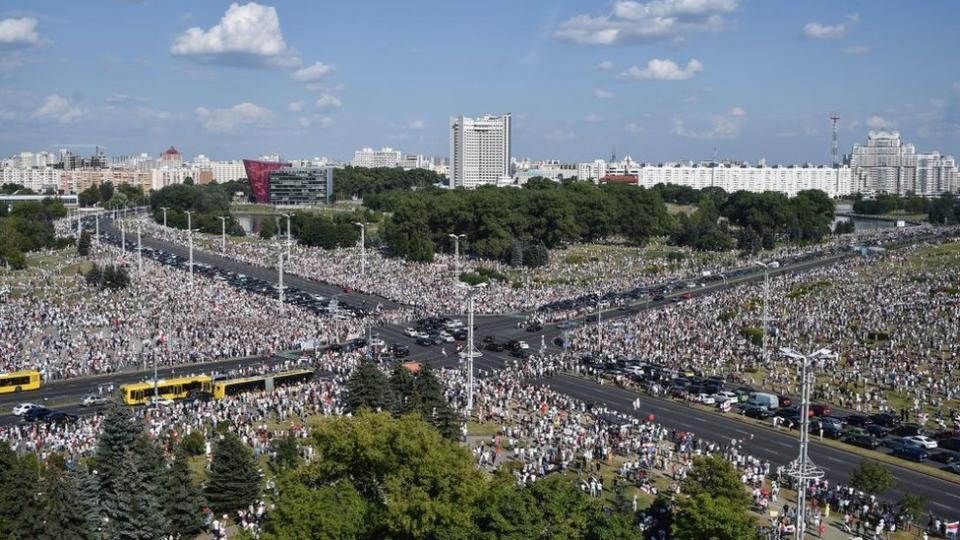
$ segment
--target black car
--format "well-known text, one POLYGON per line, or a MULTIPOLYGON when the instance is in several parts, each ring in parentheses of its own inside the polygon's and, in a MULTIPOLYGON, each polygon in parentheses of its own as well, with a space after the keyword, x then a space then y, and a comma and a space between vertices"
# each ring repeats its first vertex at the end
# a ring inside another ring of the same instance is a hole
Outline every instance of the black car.
POLYGON ((929 459, 945 464, 957 463, 960 462, 960 453, 952 451, 942 451, 930 455, 929 459))
POLYGON ((865 427, 868 425, 873 423, 872 419, 866 416, 862 415, 851 415, 843 418, 844 423, 850 426, 859 427, 865 427))
POLYGON ((416 344, 423 346, 432 346, 434 343, 433 339, 427 336, 419 336, 416 340, 416 344))
POLYGON ((528 332, 535 332, 542 331, 543 327, 541 323, 531 323, 526 326, 525 330, 528 332))
POLYGON ((407 356, 410 354, 410 350, 407 346, 400 344, 393 344, 390 349, 390 350, 394 357, 398 358, 402 358, 407 356))
POLYGON ((516 349, 511 351, 510 355, 514 357, 522 359, 526 359, 531 356, 530 352, 526 349, 516 349))
POLYGON ((842 442, 863 448, 874 450, 878 448, 880 442, 875 437, 868 435, 851 435, 842 439, 842 442))
POLYGON ((755 406, 749 405, 751 406, 743 406, 743 412, 744 416, 761 420, 765 420, 771 416, 771 413, 765 407, 755 406))
POLYGON ((461 328, 454 331, 452 335, 455 340, 462 341, 468 339, 468 330, 464 328, 461 328))
POLYGON ((493 342, 488 342, 485 346, 486 350, 497 352, 501 352, 505 349, 504 345, 495 341, 491 341, 493 342))
POLYGON ((956 437, 952 438, 949 438, 938 441, 938 447, 949 450, 956 451, 960 452, 960 437, 956 437))
POLYGON ((61 423, 74 422, 79 418, 76 415, 70 414, 60 411, 52 411, 40 418, 41 421, 48 423, 61 423))
POLYGON ((922 427, 916 424, 904 424, 892 429, 888 434, 899 437, 908 437, 922 435, 924 434, 922 427))
POLYGON ((52 410, 45 407, 36 407, 29 410, 21 416, 23 420, 29 422, 34 422, 42 419, 53 412, 52 410))
POLYGON ((877 424, 869 424, 864 428, 873 436, 879 438, 884 438, 890 434, 890 430, 887 428, 877 424))
POLYGON ((485 343, 491 343, 496 341, 496 338, 490 335, 488 335, 483 337, 482 341, 485 343))
POLYGON ((818 422, 811 422, 809 425, 809 431, 811 435, 820 436, 822 427, 822 436, 831 439, 839 439, 842 435, 842 430, 832 424, 822 424, 818 422))
POLYGON ((900 423, 899 419, 895 415, 888 413, 879 413, 870 416, 870 420, 874 423, 882 426, 888 428, 893 428, 899 425, 900 423))

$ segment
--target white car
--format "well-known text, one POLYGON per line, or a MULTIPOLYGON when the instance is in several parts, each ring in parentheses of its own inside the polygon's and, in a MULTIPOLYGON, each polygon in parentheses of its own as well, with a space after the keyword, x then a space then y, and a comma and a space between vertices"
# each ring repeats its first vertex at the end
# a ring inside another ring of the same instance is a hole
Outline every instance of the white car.
POLYGON ((174 401, 167 398, 160 397, 156 399, 151 399, 149 403, 152 405, 163 406, 173 405, 174 401))
POLYGON ((82 407, 88 407, 104 405, 110 402, 105 396, 94 394, 90 394, 83 397, 80 403, 82 407))
POLYGON ((375 337, 370 340, 370 343, 369 343, 371 347, 385 347, 386 345, 385 341, 379 337, 375 337))
POLYGON ((22 416, 31 410, 35 408, 39 408, 41 406, 31 403, 23 403, 16 406, 12 409, 12 414, 16 416, 22 416))
POLYGON ((923 447, 927 449, 934 449, 938 447, 938 443, 934 440, 926 436, 919 435, 915 436, 906 437, 906 439, 914 442, 923 447))
POLYGON ((697 402, 707 405, 713 405, 717 402, 711 394, 701 393, 696 398, 697 402))
POLYGON ((451 335, 446 332, 441 332, 439 335, 444 342, 450 343, 455 341, 455 340, 452 335, 451 335))
POLYGON ((717 403, 730 402, 728 403, 734 404, 738 402, 738 398, 735 392, 729 391, 720 391, 713 396, 717 403))
POLYGON ((403 331, 403 334, 408 337, 412 337, 413 338, 418 337, 419 333, 414 328, 410 327, 406 327, 403 331))
POLYGON ((525 350, 530 348, 530 346, 526 341, 520 340, 518 343, 519 348, 525 350))

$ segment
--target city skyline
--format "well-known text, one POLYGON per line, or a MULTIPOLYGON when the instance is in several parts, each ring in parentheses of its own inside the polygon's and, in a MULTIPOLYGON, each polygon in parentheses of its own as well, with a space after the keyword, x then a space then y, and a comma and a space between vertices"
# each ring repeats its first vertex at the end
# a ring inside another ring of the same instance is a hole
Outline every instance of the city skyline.
POLYGON ((830 111, 840 112, 840 149, 865 140, 868 129, 895 129, 918 147, 955 155, 960 147, 960 79, 952 53, 958 43, 949 26, 960 7, 945 1, 919 6, 900 3, 813 2, 800 5, 730 0, 661 0, 649 2, 491 3, 480 6, 436 4, 436 9, 413 10, 395 4, 313 6, 288 3, 96 2, 81 5, 10 3, 0 13, 0 116, 8 128, 0 139, 0 155, 80 144, 105 146, 110 155, 137 154, 174 145, 189 155, 231 160, 275 151, 290 157, 321 156, 347 162, 359 147, 391 147, 432 156, 447 155, 450 116, 513 113, 512 156, 580 162, 626 153, 643 162, 724 158, 777 163, 830 162, 830 111), (363 32, 335 20, 363 20, 363 32), (464 33, 464 24, 497 31, 464 33))

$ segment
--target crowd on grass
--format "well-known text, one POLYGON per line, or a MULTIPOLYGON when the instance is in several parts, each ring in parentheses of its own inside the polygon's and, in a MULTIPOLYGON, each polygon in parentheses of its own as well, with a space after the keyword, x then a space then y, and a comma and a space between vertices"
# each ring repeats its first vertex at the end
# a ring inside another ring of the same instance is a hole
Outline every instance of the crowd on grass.
MULTIPOLYGON (((718 376, 778 394, 799 395, 799 362, 779 353, 781 346, 808 352, 827 347, 838 357, 818 360, 814 366, 817 379, 812 399, 847 410, 865 413, 891 412, 898 415, 905 409, 910 420, 942 430, 960 428, 960 379, 955 371, 960 345, 960 252, 935 240, 880 254, 852 258, 801 273, 771 276, 768 295, 769 331, 764 355, 762 332, 764 282, 745 284, 638 313, 603 325, 601 347, 597 347, 596 328, 582 328, 571 331, 572 349, 579 354, 635 360, 657 366, 667 373, 698 372, 702 377, 718 376)), ((660 391, 670 380, 660 383, 660 391)))

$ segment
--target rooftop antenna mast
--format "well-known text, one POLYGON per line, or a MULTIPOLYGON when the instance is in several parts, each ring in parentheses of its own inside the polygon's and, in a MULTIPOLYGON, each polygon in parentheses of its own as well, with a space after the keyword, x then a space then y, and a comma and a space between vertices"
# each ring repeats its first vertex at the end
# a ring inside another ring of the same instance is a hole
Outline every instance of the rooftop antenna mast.
POLYGON ((831 149, 832 163, 835 168, 839 165, 839 156, 838 133, 838 125, 840 117, 837 112, 832 112, 829 118, 832 125, 832 138, 831 149))

